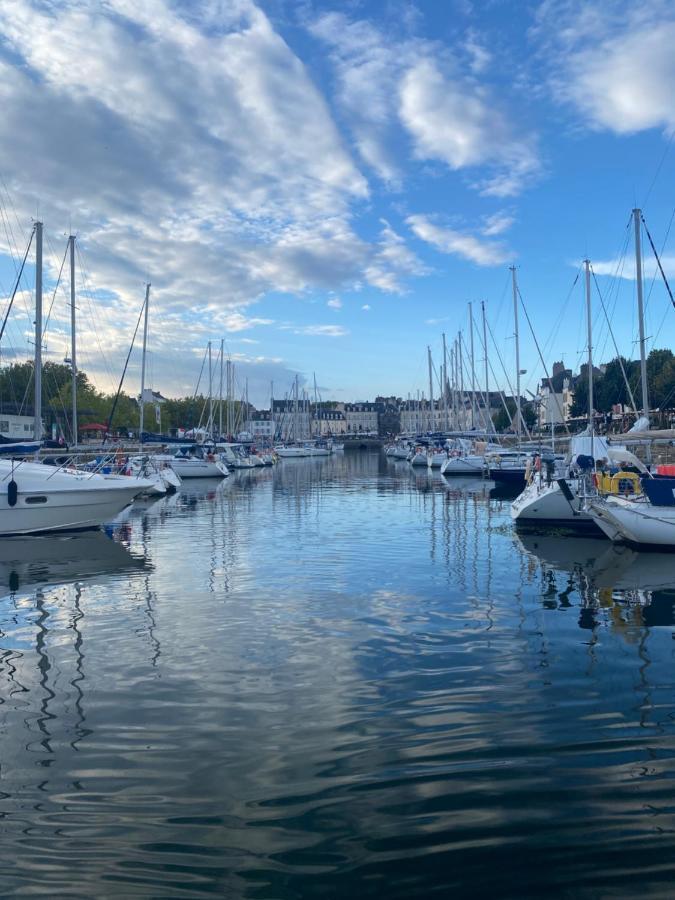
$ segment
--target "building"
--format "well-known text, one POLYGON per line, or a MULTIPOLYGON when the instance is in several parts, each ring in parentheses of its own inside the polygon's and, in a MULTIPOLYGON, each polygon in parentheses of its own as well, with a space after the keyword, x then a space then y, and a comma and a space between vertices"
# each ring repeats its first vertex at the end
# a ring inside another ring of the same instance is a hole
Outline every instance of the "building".
POLYGON ((34 423, 33 416, 0 413, 0 435, 4 438, 21 441, 29 439, 33 440, 34 423))
POLYGON ((368 434, 377 434, 379 429, 379 404, 370 402, 364 402, 360 403, 346 403, 344 409, 344 414, 347 433, 368 434))
POLYGON ((296 408, 295 401, 289 400, 273 400, 274 421, 276 429, 276 439, 283 441, 300 441, 309 440, 311 433, 311 417, 308 404, 304 401, 299 401, 296 408))
POLYGON ((540 427, 562 424, 570 418, 571 409, 574 398, 574 392, 573 388, 574 380, 571 369, 566 369, 562 362, 554 362, 551 379, 546 378, 542 379, 536 399, 538 407, 538 423, 540 427))
POLYGON ((347 425, 344 414, 341 410, 331 409, 319 409, 314 411, 313 422, 314 433, 321 436, 340 435, 345 434, 347 430, 347 425))
POLYGON ((270 442, 274 440, 276 432, 276 424, 269 410, 259 411, 251 410, 250 415, 246 422, 245 430, 255 439, 264 439, 270 442))

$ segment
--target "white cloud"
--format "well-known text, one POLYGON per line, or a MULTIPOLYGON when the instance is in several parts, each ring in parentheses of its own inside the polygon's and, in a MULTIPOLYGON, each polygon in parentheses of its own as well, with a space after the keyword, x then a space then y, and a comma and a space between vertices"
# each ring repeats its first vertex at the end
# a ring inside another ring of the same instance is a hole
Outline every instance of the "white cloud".
POLYGON ((496 107, 485 88, 472 82, 446 75, 434 59, 422 59, 406 72, 400 88, 400 117, 413 137, 415 154, 420 159, 442 161, 455 171, 466 167, 489 166, 493 171, 475 184, 484 194, 502 197, 515 196, 540 170, 534 138, 523 140, 515 137, 510 124, 496 107))
POLYGON ((365 276, 368 283, 386 292, 397 293, 402 293, 401 275, 415 275, 419 276, 428 274, 429 270, 407 246, 404 239, 398 234, 394 230, 386 220, 381 220, 382 229, 377 253, 373 257, 373 261, 365 268, 365 276))
POLYGON ((511 259, 512 255, 504 245, 498 242, 482 240, 473 235, 437 225, 429 217, 422 215, 413 215, 408 217, 407 222, 410 227, 417 237, 444 253, 461 257, 482 266, 492 266, 501 265, 511 259))
POLYGON ((539 42, 543 39, 543 52, 554 65, 552 88, 559 99, 573 104, 592 127, 609 130, 619 134, 628 134, 651 128, 661 128, 670 132, 675 126, 675 97, 671 88, 675 75, 675 58, 671 50, 675 42, 675 10, 671 3, 649 0, 632 8, 616 2, 552 2, 548 1, 540 6, 533 38, 539 42))
POLYGON ((292 330, 294 334, 300 335, 338 337, 342 337, 349 334, 349 330, 341 326, 328 324, 326 325, 312 325, 300 326, 286 325, 281 328, 285 330, 292 330))
MULTIPOLYGON (((606 260, 591 261, 592 271, 599 276, 615 277, 630 281, 636 280, 636 270, 634 257, 631 256, 606 260)), ((645 259, 643 265, 643 277, 646 283, 654 278, 660 279, 656 263, 652 260, 645 259)), ((660 257, 662 266, 667 278, 675 278, 675 255, 666 254, 660 257)), ((583 265, 582 261, 571 263, 576 269, 583 265)))
POLYGON ((365 304, 360 308, 364 311, 369 311, 371 310, 371 306, 369 304, 365 304))
POLYGON ((539 167, 535 137, 518 138, 504 110, 505 104, 476 79, 490 64, 491 57, 474 31, 470 31, 447 49, 433 41, 386 34, 367 21, 350 19, 342 13, 328 13, 318 18, 311 27, 312 33, 327 44, 337 77, 337 99, 348 118, 360 156, 383 179, 396 189, 402 185, 403 160, 395 156, 392 148, 400 144, 399 131, 402 125, 413 140, 413 155, 420 160, 440 161, 454 170, 482 166, 489 172, 474 185, 484 193, 499 196, 511 196, 517 193, 539 173, 539 167))
MULTIPOLYGON (((22 221, 28 222, 38 208, 52 242, 73 223, 88 272, 88 284, 108 292, 106 299, 97 299, 94 315, 82 314, 81 346, 96 349, 100 343, 116 372, 130 338, 146 279, 153 282, 151 313, 156 368, 168 393, 177 382, 177 362, 187 331, 193 341, 272 324, 270 317, 250 315, 246 308, 270 291, 296 293, 315 288, 331 290, 360 281, 371 264, 394 267, 397 281, 403 269, 383 258, 381 245, 359 238, 353 224, 353 204, 368 197, 368 188, 307 70, 251 0, 205 6, 198 17, 166 0, 50 3, 35 0, 0 0, 0 168, 22 221)), ((8 247, 4 231, 0 236, 0 251, 22 252, 23 247, 8 247)))
POLYGON ((327 300, 327 306, 332 309, 336 310, 340 310, 343 305, 341 300, 337 297, 327 300))
POLYGON ((481 233, 487 237, 497 236, 505 232, 511 227, 515 220, 512 215, 502 212, 498 212, 485 218, 483 227, 481 229, 481 233))

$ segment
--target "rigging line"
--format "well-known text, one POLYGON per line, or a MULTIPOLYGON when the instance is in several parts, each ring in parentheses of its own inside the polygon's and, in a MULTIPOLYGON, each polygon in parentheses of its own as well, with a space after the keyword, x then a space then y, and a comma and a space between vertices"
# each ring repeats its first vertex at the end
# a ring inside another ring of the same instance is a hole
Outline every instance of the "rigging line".
POLYGON ((640 217, 644 226, 647 236, 656 260, 660 273, 673 307, 675 308, 675 299, 662 266, 660 258, 655 246, 651 235, 647 226, 643 214, 640 217))
MULTIPOLYGON (((493 377, 493 380, 496 386, 496 393, 498 393, 510 424, 513 425, 513 419, 505 400, 503 392, 498 385, 498 380, 490 358, 487 354, 487 349, 483 341, 482 336, 479 331, 478 335, 480 343, 483 348, 483 352, 486 354, 490 371, 493 377)), ((488 391, 487 403, 489 412, 490 406, 490 392, 488 391)), ((486 321, 487 328, 489 329, 489 325, 486 321)), ((490 420, 492 421, 491 415, 490 420)))
MULTIPOLYGON (((623 274, 626 263, 626 257, 630 236, 630 232, 626 230, 623 246, 613 276, 612 274, 608 292, 608 307, 611 300, 611 309, 607 308, 607 315, 610 320, 613 318, 619 298, 620 288, 624 279, 623 274)), ((604 355, 607 343, 607 336, 606 334, 601 350, 598 346, 600 359, 604 355)))
POLYGON ((535 333, 521 293, 517 286, 518 295, 529 327, 543 367, 545 372, 549 387, 556 401, 556 405, 558 408, 558 412, 568 435, 570 435, 569 428, 565 419, 556 393, 553 387, 552 380, 550 376, 545 362, 535 333))
POLYGON ((648 200, 655 185, 661 170, 666 159, 675 136, 675 132, 671 131, 670 136, 657 167, 653 178, 643 202, 643 207, 647 205, 648 200))
MULTIPOLYGON (((507 384, 512 395, 512 399, 516 400, 516 396, 512 386, 496 342, 489 322, 486 322, 487 328, 498 356, 507 384)), ((521 414, 521 423, 529 440, 533 439, 521 414)), ((509 413, 511 424, 513 421, 509 413)))
POLYGON ((124 379, 133 349, 136 337, 146 303, 147 293, 143 301, 139 314, 134 332, 120 380, 108 420, 103 440, 104 445, 107 438, 122 389, 124 379))
POLYGON ((69 243, 68 243, 62 260, 56 284, 53 293, 48 313, 44 325, 42 333, 43 339, 46 334, 56 295, 59 287, 69 248, 69 243))
POLYGON ((12 306, 20 283, 20 281, 32 242, 35 232, 35 228, 33 228, 28 243, 17 277, 12 295, 4 319, 0 328, 0 342, 4 333, 12 306))
POLYGON ((204 369, 208 353, 208 347, 204 353, 202 361, 202 365, 200 371, 199 377, 197 383, 192 399, 193 403, 196 400, 204 369))
POLYGON ((593 279, 601 304, 602 309, 606 318, 609 331, 620 366, 622 373, 629 395, 632 408, 634 412, 637 412, 636 406, 632 390, 626 373, 621 354, 619 352, 610 320, 608 316, 606 308, 592 264, 590 267, 593 279))
POLYGON ((86 307, 87 311, 98 348, 101 361, 109 380, 109 386, 114 384, 114 380, 109 359, 103 348, 97 324, 97 317, 94 313, 92 299, 95 289, 92 289, 86 266, 84 262, 84 258, 81 252, 80 243, 76 242, 76 251, 81 278, 84 285, 84 290, 79 293, 86 301, 87 305, 86 307))

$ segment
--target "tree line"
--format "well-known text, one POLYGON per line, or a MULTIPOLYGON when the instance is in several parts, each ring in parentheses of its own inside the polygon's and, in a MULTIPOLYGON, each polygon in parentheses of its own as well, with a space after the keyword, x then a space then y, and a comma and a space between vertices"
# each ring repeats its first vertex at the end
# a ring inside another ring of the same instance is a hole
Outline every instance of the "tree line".
MULTIPOLYGON (((42 365, 42 398, 43 418, 47 431, 55 422, 67 437, 71 439, 72 375, 71 366, 47 361, 42 365)), ((34 367, 32 362, 19 362, 0 368, 0 409, 17 414, 33 414, 33 383, 34 367)), ((165 433, 178 428, 192 429, 206 423, 208 399, 200 394, 193 397, 166 399, 161 404, 161 429, 165 433)), ((77 372, 78 425, 107 424, 116 396, 96 389, 83 370, 77 372)), ((119 395, 110 427, 111 432, 137 432, 140 424, 138 399, 123 390, 119 395)), ((160 431, 152 404, 146 404, 145 427, 147 431, 160 431)), ((235 400, 235 418, 239 411, 239 402, 235 400)))

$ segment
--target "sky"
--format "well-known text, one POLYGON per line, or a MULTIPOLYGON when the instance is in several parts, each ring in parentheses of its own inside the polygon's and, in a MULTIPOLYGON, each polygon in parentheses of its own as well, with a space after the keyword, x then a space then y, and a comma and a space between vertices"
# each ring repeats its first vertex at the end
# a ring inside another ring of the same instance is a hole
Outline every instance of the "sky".
MULTIPOLYGON (((260 406, 288 392, 296 374, 309 387, 316 378, 322 398, 346 401, 428 392, 427 347, 431 347, 435 374, 440 367, 442 332, 450 346, 463 331, 466 381, 470 379, 469 301, 479 326, 482 302, 495 340, 488 338, 491 388, 514 379, 515 349, 510 265, 516 267, 519 290, 547 367, 559 359, 576 372, 587 351, 581 261, 591 259, 594 361, 638 354, 632 208, 640 207, 668 276, 675 278, 675 247, 671 228, 675 206, 675 54, 675 5, 657 0, 634 4, 604 0, 527 2, 306 0, 143 0, 0 0, 0 293, 3 318, 35 219, 45 222, 45 358, 61 362, 69 353, 68 265, 58 280, 68 234, 75 233, 79 364, 104 391, 117 385, 138 317, 146 285, 150 281, 148 380, 167 397, 194 393, 209 340, 213 342, 213 382, 217 385, 220 340, 236 366, 238 388, 260 406)), ((3 364, 32 355, 34 261, 32 248, 0 346, 3 364)), ((643 231, 648 348, 674 346, 675 316, 643 231)), ((524 390, 534 390, 545 369, 521 307, 520 337, 524 390)), ((125 386, 137 392, 141 354, 136 343, 125 386)), ((475 369, 482 384, 485 356, 479 327, 474 334, 475 369)))

